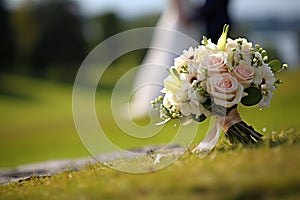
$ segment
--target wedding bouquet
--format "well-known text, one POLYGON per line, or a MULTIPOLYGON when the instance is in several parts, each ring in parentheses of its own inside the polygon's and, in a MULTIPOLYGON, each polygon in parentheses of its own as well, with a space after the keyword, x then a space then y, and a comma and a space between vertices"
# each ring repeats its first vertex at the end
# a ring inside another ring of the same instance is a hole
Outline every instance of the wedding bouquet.
POLYGON ((201 45, 184 50, 182 54, 174 60, 174 65, 168 69, 169 75, 164 81, 163 97, 159 96, 152 103, 153 107, 160 111, 160 117, 164 120, 161 124, 165 123, 172 119, 179 119, 185 125, 193 121, 201 122, 210 116, 214 116, 217 120, 205 138, 193 151, 197 153, 207 153, 213 149, 219 138, 222 128, 231 143, 241 142, 242 143, 256 143, 262 140, 262 134, 258 133, 252 126, 248 126, 241 118, 237 109, 237 105, 241 103, 245 106, 252 106, 257 104, 261 108, 269 106, 273 93, 277 86, 281 81, 275 79, 274 75, 287 67, 278 60, 268 61, 267 51, 263 49, 258 45, 254 46, 244 38, 233 39, 227 38, 229 26, 225 25, 221 36, 216 44, 212 43, 210 39, 203 37, 201 45))

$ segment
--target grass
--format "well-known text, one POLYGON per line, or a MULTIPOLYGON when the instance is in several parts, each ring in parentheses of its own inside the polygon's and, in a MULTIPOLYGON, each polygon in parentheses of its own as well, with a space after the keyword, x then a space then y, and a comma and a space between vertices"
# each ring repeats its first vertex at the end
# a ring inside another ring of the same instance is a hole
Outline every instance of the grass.
POLYGON ((0 119, 0 167, 9 167, 24 163, 39 161, 47 159, 51 159, 67 157, 74 157, 83 156, 88 154, 82 145, 76 132, 72 118, 71 101, 72 88, 68 85, 59 84, 54 82, 14 75, 7 75, 2 80, 0 92, 0 107, 1 112, 0 119))
MULTIPOLYGON (((12 167, 21 164, 59 158, 72 158, 90 155, 82 144, 76 131, 72 117, 72 86, 67 84, 63 84, 52 81, 31 78, 15 75, 7 75, 2 78, 0 90, 0 108, 1 112, 0 119, 0 167, 12 167)), ((275 92, 275 96, 271 103, 271 107, 260 111, 256 106, 248 108, 242 107, 239 108, 243 119, 264 134, 269 134, 273 131, 279 131, 291 128, 299 130, 300 126, 299 113, 299 105, 300 99, 298 78, 300 75, 300 70, 295 70, 279 75, 285 84, 281 86, 275 92)), ((105 86, 99 88, 96 97, 96 105, 99 122, 107 135, 114 143, 125 148, 136 147, 151 144, 167 143, 173 138, 176 131, 171 124, 167 127, 159 134, 146 140, 135 139, 126 135, 119 129, 112 116, 110 107, 111 93, 111 86, 112 82, 109 78, 111 74, 121 74, 127 69, 122 69, 122 65, 109 70, 100 84, 105 86)), ((207 128, 207 123, 200 124, 200 130, 194 141, 196 144, 203 138, 207 128)), ((134 66, 135 62, 130 64, 134 66)))
MULTIPOLYGON (((278 88, 269 108, 259 111, 257 107, 239 107, 243 119, 265 135, 266 139, 263 145, 252 147, 240 147, 234 148, 220 142, 216 149, 204 159, 200 159, 195 155, 188 152, 179 160, 172 165, 162 170, 145 174, 130 174, 119 172, 101 164, 91 165, 77 172, 71 170, 49 177, 42 178, 34 177, 29 180, 0 187, 0 199, 141 199, 201 199, 299 199, 300 175, 299 171, 300 161, 298 154, 300 147, 298 140, 294 135, 299 133, 300 128, 299 111, 300 95, 299 91, 300 70, 288 71, 279 76, 285 84, 278 88)), ((15 75, 7 75, 2 78, 0 93, 0 167, 11 167, 21 164, 51 159, 80 157, 90 155, 80 141, 73 122, 71 104, 72 86, 51 81, 31 78, 15 75)), ((133 139, 122 132, 114 121, 110 109, 111 81, 107 78, 102 81, 109 87, 99 88, 96 98, 97 115, 101 124, 111 140, 125 148, 135 147, 150 144, 168 143, 174 136, 177 129, 171 123, 158 135, 146 140, 133 139)), ((122 160, 111 164, 117 166, 142 168, 148 167, 147 163, 152 163, 152 156, 130 161, 122 160)), ((200 124, 200 130, 194 140, 193 145, 197 144, 204 136, 207 124, 200 124)), ((111 72, 123 70, 116 68, 111 72)))
MULTIPOLYGON (((215 150, 204 159, 200 159, 197 155, 187 152, 178 160, 172 165, 159 171, 142 174, 135 174, 123 173, 112 169, 100 163, 89 165, 85 168, 79 171, 68 170, 60 174, 42 178, 34 177, 29 180, 11 184, 4 186, 0 186, 0 199, 202 199, 299 199, 300 173, 299 174, 300 158, 298 155, 300 148, 299 137, 299 133, 292 131, 288 131, 280 134, 276 134, 265 139, 264 143, 258 146, 239 147, 230 147, 223 143, 219 143, 215 150)), ((133 167, 147 167, 145 161, 153 162, 153 158, 150 156, 134 160, 114 161, 109 165, 127 165, 133 167)))

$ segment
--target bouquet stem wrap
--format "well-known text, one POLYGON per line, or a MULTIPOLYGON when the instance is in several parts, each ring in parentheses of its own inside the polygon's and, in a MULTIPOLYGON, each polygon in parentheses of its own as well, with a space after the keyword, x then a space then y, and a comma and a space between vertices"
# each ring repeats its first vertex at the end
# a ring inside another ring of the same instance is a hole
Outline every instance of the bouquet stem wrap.
POLYGON ((233 126, 233 125, 242 121, 239 113, 237 110, 237 108, 235 108, 231 110, 228 115, 227 115, 223 117, 222 118, 223 121, 222 122, 223 126, 222 127, 225 133, 226 132, 233 126))
POLYGON ((223 127, 224 133, 225 131, 226 136, 231 143, 240 142, 244 144, 256 143, 262 141, 262 137, 263 135, 257 132, 253 127, 248 125, 243 121, 242 121, 236 108, 230 112, 228 116, 226 116, 224 122, 223 127))
POLYGON ((236 107, 232 108, 226 116, 215 116, 215 119, 212 119, 212 126, 208 133, 204 139, 193 151, 194 153, 198 153, 200 157, 205 157, 215 146, 218 141, 219 137, 221 133, 222 128, 231 144, 232 143, 240 142, 244 144, 256 143, 262 140, 263 135, 254 130, 252 126, 247 125, 241 118, 239 113, 236 107))

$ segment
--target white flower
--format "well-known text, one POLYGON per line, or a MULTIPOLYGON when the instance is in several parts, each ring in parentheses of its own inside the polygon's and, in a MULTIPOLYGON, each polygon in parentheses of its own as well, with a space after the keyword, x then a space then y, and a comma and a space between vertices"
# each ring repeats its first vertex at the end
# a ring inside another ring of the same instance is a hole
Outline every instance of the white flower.
POLYGON ((258 105, 259 105, 260 108, 265 107, 269 107, 270 105, 270 101, 273 97, 274 95, 272 91, 270 91, 266 94, 268 95, 263 95, 262 99, 261 100, 258 105))
POLYGON ((237 40, 232 40, 231 38, 227 38, 227 43, 225 49, 226 52, 229 53, 233 50, 231 49, 238 49, 238 45, 237 40))
POLYGON ((197 58, 197 54, 196 50, 197 48, 190 47, 188 50, 184 50, 182 54, 178 57, 174 59, 174 65, 176 69, 180 72, 181 67, 184 66, 185 66, 192 62, 197 58))
POLYGON ((250 55, 251 53, 252 43, 247 41, 245 38, 240 38, 239 40, 243 41, 242 42, 241 48, 243 55, 250 55))
POLYGON ((252 43, 247 41, 245 38, 240 38, 233 40, 229 38, 228 37, 227 42, 225 50, 228 54, 233 49, 238 49, 236 50, 240 49, 242 54, 247 55, 251 53, 252 43))
POLYGON ((198 93, 197 89, 192 86, 190 87, 189 87, 188 91, 188 95, 189 99, 193 100, 191 101, 196 101, 200 103, 205 103, 207 100, 207 98, 202 96, 198 93))
POLYGON ((272 90, 275 89, 274 86, 276 80, 273 73, 268 65, 265 64, 255 69, 255 77, 253 81, 258 87, 261 87, 263 85, 264 89, 268 90, 272 90))
POLYGON ((247 41, 245 38, 240 38, 233 40, 229 38, 227 40, 227 44, 225 50, 228 55, 230 65, 234 64, 234 65, 230 67, 234 67, 238 64, 239 64, 241 60, 251 63, 252 59, 253 56, 251 51, 252 47, 252 43, 247 41))
POLYGON ((181 111, 182 115, 186 116, 190 116, 192 114, 196 114, 194 115, 200 116, 202 114, 200 109, 199 104, 196 103, 192 101, 186 101, 188 102, 183 102, 181 105, 181 111))
POLYGON ((259 107, 269 107, 270 105, 270 101, 274 95, 273 92, 275 89, 275 82, 276 80, 273 73, 268 65, 264 64, 263 65, 255 69, 255 77, 253 82, 259 87, 261 88, 263 97, 262 96, 262 100, 259 103, 259 107))
MULTIPOLYGON (((202 47, 205 47, 206 52, 213 53, 220 51, 219 47, 210 40, 212 39, 208 39, 207 41, 208 43, 204 46, 202 47)), ((204 42, 205 41, 202 41, 202 45, 204 42)))
POLYGON ((184 82, 184 83, 188 83, 193 84, 194 81, 198 82, 203 80, 205 79, 205 75, 203 73, 203 69, 201 67, 194 63, 190 64, 189 64, 187 69, 187 73, 181 73, 180 76, 180 80, 184 82))
POLYGON ((213 74, 208 80, 208 92, 212 97, 215 103, 216 104, 225 107, 231 107, 236 104, 240 102, 243 95, 243 86, 238 82, 236 78, 232 76, 228 73, 224 73, 222 74, 213 74))
POLYGON ((204 111, 203 109, 204 109, 200 103, 201 102, 203 101, 203 97, 202 97, 198 94, 196 90, 190 83, 185 83, 187 84, 183 84, 181 90, 180 90, 176 93, 176 97, 179 101, 181 113, 185 116, 191 116, 189 115, 194 114, 197 116, 198 116, 202 115, 204 111))
POLYGON ((194 49, 196 57, 195 56, 194 63, 199 65, 200 62, 205 54, 207 54, 208 50, 205 46, 201 45, 194 49))
POLYGON ((174 109, 180 109, 180 103, 175 94, 170 91, 166 89, 163 89, 162 92, 166 94, 165 95, 163 99, 163 106, 167 108, 171 108, 169 107, 174 106, 174 109))

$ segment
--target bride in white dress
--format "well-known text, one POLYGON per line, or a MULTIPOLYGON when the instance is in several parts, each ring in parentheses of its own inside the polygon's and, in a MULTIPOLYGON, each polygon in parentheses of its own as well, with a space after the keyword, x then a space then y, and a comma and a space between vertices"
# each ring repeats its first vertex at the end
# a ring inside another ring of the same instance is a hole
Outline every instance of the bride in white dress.
POLYGON ((160 94, 160 91, 163 86, 163 81, 168 74, 166 69, 173 65, 173 60, 179 55, 159 49, 166 49, 180 53, 177 49, 183 50, 200 40, 201 30, 196 24, 189 23, 186 16, 193 11, 193 5, 192 1, 186 0, 168 0, 167 2, 166 8, 162 14, 156 26, 157 30, 155 30, 152 37, 151 46, 160 47, 157 49, 148 49, 147 53, 142 64, 139 68, 135 79, 132 91, 133 97, 131 102, 128 106, 130 118, 135 119, 142 118, 148 116, 151 109, 151 101, 160 94), (180 42, 178 37, 179 33, 184 34, 187 36, 191 37, 191 43, 187 43, 184 41, 180 42), (167 29, 170 31, 161 31, 158 29, 167 29))

